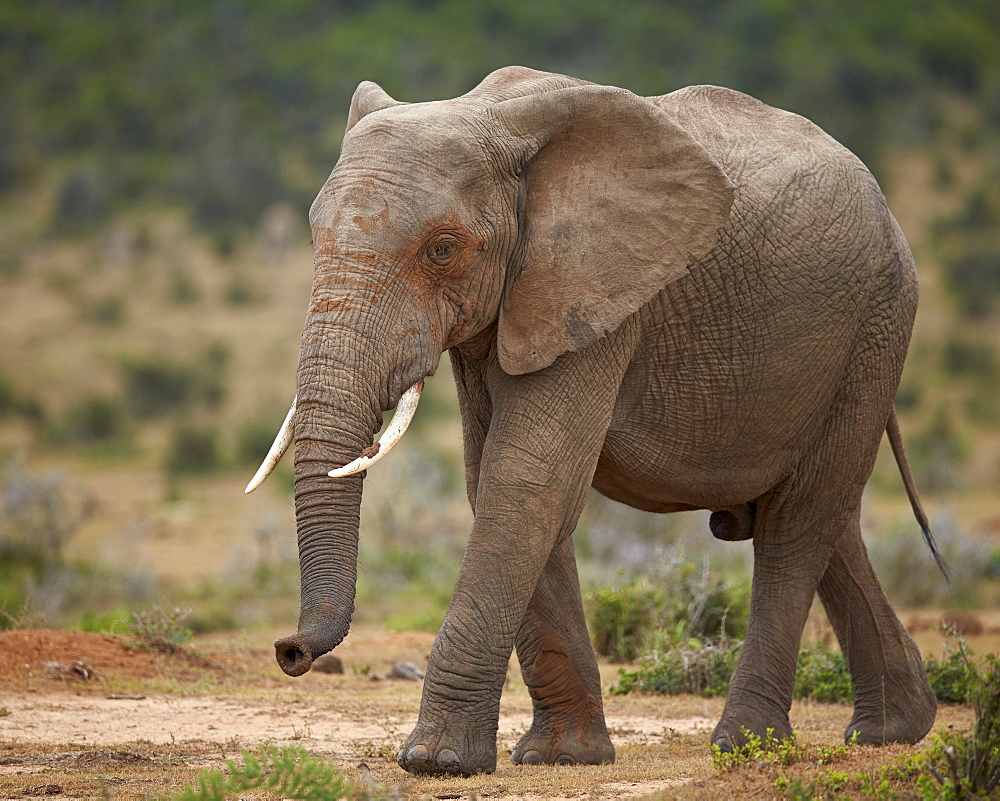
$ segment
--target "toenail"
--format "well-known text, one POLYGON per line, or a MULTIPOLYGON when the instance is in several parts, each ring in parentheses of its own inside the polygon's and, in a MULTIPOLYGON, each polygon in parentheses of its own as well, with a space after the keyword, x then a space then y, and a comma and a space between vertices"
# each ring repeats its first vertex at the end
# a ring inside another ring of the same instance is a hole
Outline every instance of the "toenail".
POLYGON ((454 768, 458 766, 460 762, 460 760, 456 752, 450 749, 443 749, 438 755, 436 759, 438 766, 445 768, 454 768))
POLYGON ((407 761, 426 761, 430 755, 428 748, 421 743, 410 748, 406 755, 407 761))
POLYGON ((541 753, 536 750, 530 750, 521 755, 521 764, 534 765, 538 765, 542 763, 541 753))
POLYGON ((562 765, 576 765, 576 759, 570 755, 565 754, 558 757, 555 764, 562 765))
POLYGON ((733 753, 733 745, 731 741, 728 737, 721 737, 715 741, 714 744, 722 753, 733 753))

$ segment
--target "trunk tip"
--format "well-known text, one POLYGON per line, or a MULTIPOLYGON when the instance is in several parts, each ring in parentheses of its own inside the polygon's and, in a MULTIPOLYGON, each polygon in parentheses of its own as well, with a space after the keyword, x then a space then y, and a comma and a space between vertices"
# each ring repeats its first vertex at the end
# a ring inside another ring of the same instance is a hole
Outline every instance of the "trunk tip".
POLYGON ((311 650, 300 635, 294 635, 289 637, 281 638, 274 643, 276 659, 283 672, 290 676, 296 677, 304 674, 310 670, 313 660, 311 650))

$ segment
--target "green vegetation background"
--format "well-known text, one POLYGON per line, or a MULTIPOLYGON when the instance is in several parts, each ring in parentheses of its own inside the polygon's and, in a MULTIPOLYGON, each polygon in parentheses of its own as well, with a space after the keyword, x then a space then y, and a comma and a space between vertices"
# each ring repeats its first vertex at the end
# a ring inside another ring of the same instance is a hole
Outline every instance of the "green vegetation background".
MULTIPOLYGON (((197 2, 9 0, 0 5, 0 458, 4 463, 0 547, 9 558, 0 572, 0 607, 12 611, 32 597, 56 619, 157 596, 161 574, 130 580, 115 600, 86 594, 82 586, 116 584, 94 568, 69 570, 72 541, 85 532, 74 557, 97 559, 101 537, 117 543, 119 562, 137 540, 228 537, 247 552, 226 569, 243 594, 236 605, 212 583, 199 589, 200 626, 241 625, 258 616, 260 599, 295 596, 287 469, 268 487, 272 507, 236 507, 238 491, 269 443, 291 396, 299 325, 310 278, 306 210, 336 158, 350 96, 361 80, 375 80, 399 100, 419 101, 463 94, 496 67, 517 63, 657 95, 695 82, 725 85, 807 116, 862 157, 880 180, 914 247, 924 286, 917 331, 897 403, 920 487, 968 513, 935 523, 970 576, 961 589, 999 574, 1000 509, 995 500, 1000 474, 1000 7, 994 0, 731 0, 674 2, 589 0, 433 0, 197 2), (96 495, 138 493, 147 473, 160 483, 125 512, 96 495), (72 469, 77 479, 44 477, 50 464, 72 469)), ((431 385, 411 437, 425 447, 381 472, 404 479, 394 498, 366 497, 366 541, 379 543, 362 576, 361 602, 375 603, 391 587, 415 587, 400 625, 436 626, 468 528, 454 404, 445 376, 431 385)), ((678 527, 597 503, 585 518, 577 549, 585 564, 636 575, 658 542, 677 541, 678 527)), ((878 521, 901 535, 873 547, 895 599, 914 604, 941 602, 930 580, 914 582, 917 541, 909 524, 887 514, 878 521)), ((895 468, 880 463, 872 486, 903 509, 895 468)), ((277 617, 290 622, 295 612, 290 601, 277 617)), ((689 565, 676 550, 667 562, 689 565)))

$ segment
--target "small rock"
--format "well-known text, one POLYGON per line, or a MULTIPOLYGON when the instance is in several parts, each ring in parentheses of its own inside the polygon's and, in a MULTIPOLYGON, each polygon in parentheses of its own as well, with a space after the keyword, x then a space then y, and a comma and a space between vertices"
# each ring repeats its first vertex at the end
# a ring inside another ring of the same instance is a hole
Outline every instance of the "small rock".
POLYGON ((95 669, 90 665, 84 662, 77 660, 68 665, 63 665, 57 662, 44 662, 42 666, 45 670, 48 677, 64 679, 69 678, 83 680, 85 681, 99 678, 95 669))
POLYGON ((385 678, 402 680, 421 681, 424 677, 423 673, 413 662, 395 662, 392 667, 387 673, 385 678))
POLYGON ((340 658, 333 654, 325 654, 314 661, 312 665, 312 670, 317 672, 333 674, 344 674, 344 669, 343 664, 340 658))

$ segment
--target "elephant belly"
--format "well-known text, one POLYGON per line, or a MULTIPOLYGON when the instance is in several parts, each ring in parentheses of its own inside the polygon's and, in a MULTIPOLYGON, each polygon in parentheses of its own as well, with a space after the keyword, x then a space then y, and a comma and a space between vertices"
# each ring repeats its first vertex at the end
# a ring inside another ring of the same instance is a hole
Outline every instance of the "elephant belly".
POLYGON ((665 297, 662 302, 673 309, 652 309, 651 317, 664 323, 651 325, 622 384, 594 478, 594 487, 612 499, 650 511, 672 511, 695 508, 723 509, 756 500, 779 485, 809 453, 843 381, 854 334, 851 326, 827 319, 819 309, 810 318, 800 314, 783 321, 781 311, 771 313, 771 340, 761 343, 758 331, 734 329, 732 321, 747 317, 737 303, 721 310, 718 321, 705 313, 697 331, 670 323, 686 317, 675 298, 665 297), (783 337, 775 328, 796 332, 783 337))
POLYGON ((609 433, 594 476, 593 487, 610 499, 647 511, 661 513, 702 509, 721 509, 734 507, 757 499, 779 484, 792 469, 796 457, 789 452, 786 457, 770 462, 745 462, 738 458, 713 458, 707 454, 696 458, 677 452, 671 455, 666 449, 658 450, 648 443, 626 442, 609 433))

